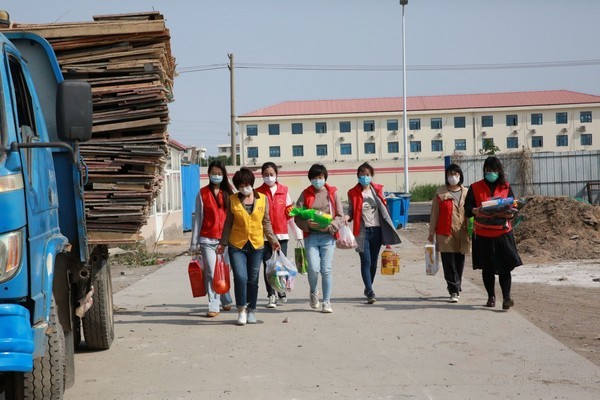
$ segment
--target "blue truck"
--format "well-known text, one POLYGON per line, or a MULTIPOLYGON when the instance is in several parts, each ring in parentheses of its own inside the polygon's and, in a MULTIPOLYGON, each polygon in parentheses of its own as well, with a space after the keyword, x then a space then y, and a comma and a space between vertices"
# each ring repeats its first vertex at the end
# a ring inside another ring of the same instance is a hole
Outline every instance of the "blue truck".
POLYGON ((74 351, 83 339, 88 349, 107 350, 113 341, 114 329, 111 281, 107 245, 90 245, 87 238, 84 201, 85 165, 79 154, 79 143, 91 139, 93 110, 91 87, 86 81, 64 81, 54 52, 46 40, 30 32, 0 33, 1 54, 0 61, 0 327, 0 400, 25 399, 62 399, 64 390, 74 384, 74 351))

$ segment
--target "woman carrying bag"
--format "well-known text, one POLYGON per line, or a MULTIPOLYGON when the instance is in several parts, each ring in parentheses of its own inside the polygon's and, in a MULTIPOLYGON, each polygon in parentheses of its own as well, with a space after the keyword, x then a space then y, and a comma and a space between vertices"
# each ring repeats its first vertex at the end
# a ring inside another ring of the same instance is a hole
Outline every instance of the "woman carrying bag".
POLYGON ((216 249, 222 234, 229 197, 233 192, 228 180, 226 169, 221 161, 212 161, 208 167, 209 183, 200 190, 196 198, 196 203, 190 247, 190 253, 201 251, 204 282, 208 298, 208 308, 207 317, 215 317, 219 315, 221 302, 225 311, 231 310, 232 299, 228 292, 222 295, 214 293, 212 282, 217 256, 216 249))
POLYGON ((377 270, 379 253, 382 245, 389 245, 401 243, 401 240, 395 228, 387 209, 387 203, 383 193, 383 186, 372 182, 375 173, 372 166, 366 162, 358 167, 357 172, 358 184, 348 191, 348 199, 349 205, 348 214, 345 218, 347 222, 353 222, 353 231, 357 244, 356 250, 359 254, 361 263, 361 275, 364 285, 364 294, 367 298, 367 302, 372 305, 376 300, 373 284, 377 270))

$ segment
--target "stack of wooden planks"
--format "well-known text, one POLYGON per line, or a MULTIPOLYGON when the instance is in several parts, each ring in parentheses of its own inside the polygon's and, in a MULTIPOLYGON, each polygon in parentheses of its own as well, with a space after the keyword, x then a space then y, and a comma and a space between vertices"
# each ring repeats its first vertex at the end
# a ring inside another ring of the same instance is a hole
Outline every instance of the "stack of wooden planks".
POLYGON ((65 79, 83 79, 91 83, 94 103, 93 136, 91 141, 81 145, 81 152, 88 169, 88 178, 85 191, 87 226, 91 243, 121 243, 135 240, 140 229, 146 223, 153 202, 162 186, 162 172, 168 153, 168 104, 172 99, 172 90, 175 73, 175 61, 170 50, 170 35, 162 15, 158 12, 95 16, 91 22, 38 24, 14 24, 11 30, 34 32, 48 40, 54 49, 65 79))

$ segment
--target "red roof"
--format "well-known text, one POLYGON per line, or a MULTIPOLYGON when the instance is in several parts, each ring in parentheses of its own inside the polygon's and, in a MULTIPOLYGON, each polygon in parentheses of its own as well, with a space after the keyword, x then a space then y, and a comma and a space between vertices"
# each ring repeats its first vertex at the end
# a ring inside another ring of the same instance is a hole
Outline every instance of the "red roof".
MULTIPOLYGON (((600 103, 600 96, 564 90, 517 92, 456 95, 426 96, 415 96, 407 98, 407 111, 415 111, 511 107, 600 103)), ((284 102, 241 115, 240 117, 257 117, 303 115, 387 112, 402 112, 402 98, 397 96, 392 98, 376 98, 325 100, 293 101, 284 102)))
POLYGON ((168 141, 169 145, 177 149, 182 151, 186 150, 189 146, 187 146, 173 139, 169 139, 168 141))

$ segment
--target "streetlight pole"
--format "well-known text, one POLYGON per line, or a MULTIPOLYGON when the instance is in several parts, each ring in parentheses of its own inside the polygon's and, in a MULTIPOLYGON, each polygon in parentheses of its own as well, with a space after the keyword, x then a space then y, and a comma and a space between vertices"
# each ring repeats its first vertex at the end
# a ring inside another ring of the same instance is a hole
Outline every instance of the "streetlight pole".
POLYGON ((400 0, 400 4, 402 7, 402 55, 403 77, 403 131, 404 153, 404 192, 409 193, 408 164, 408 149, 409 151, 407 134, 408 128, 407 110, 406 87, 406 61, 405 38, 405 7, 408 3, 408 0, 400 0))

